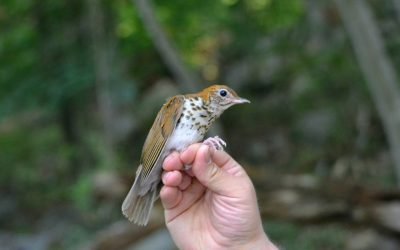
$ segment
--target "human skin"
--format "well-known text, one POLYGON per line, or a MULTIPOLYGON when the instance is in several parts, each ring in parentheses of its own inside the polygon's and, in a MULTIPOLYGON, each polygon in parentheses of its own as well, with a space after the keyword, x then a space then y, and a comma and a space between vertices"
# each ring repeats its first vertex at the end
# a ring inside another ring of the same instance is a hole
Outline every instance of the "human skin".
POLYGON ((206 145, 198 143, 190 146, 183 153, 173 152, 165 160, 163 166, 164 170, 162 180, 164 185, 161 190, 160 197, 165 210, 165 219, 167 227, 178 249, 277 249, 270 241, 264 232, 258 207, 254 186, 243 168, 228 154, 224 151, 215 150, 206 145), (188 171, 186 166, 192 166, 188 171))

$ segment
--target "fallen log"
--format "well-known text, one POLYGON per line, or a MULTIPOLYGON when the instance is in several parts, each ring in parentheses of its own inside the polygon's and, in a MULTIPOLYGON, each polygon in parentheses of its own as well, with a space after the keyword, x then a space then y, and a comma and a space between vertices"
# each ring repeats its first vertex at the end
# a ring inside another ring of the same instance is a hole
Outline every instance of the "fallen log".
POLYGON ((386 189, 362 185, 348 180, 336 180, 319 178, 311 175, 280 175, 269 173, 262 173, 250 170, 249 172, 256 188, 259 201, 260 210, 264 219, 268 221, 268 219, 274 218, 303 223, 322 223, 337 222, 344 223, 356 226, 367 226, 372 227, 390 234, 400 235, 400 189, 386 189))
POLYGON ((163 212, 155 210, 152 215, 149 224, 145 227, 136 225, 131 223, 127 220, 118 221, 112 224, 111 225, 95 234, 95 236, 87 243, 83 246, 78 249, 85 250, 116 250, 125 249, 133 245, 137 242, 147 237, 161 228, 165 225, 163 216, 163 212))

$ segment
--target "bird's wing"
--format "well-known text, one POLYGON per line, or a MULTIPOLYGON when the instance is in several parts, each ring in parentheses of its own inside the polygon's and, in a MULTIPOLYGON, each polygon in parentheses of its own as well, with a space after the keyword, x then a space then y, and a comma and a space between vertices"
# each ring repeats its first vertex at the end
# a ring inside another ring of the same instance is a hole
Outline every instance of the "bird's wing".
POLYGON ((143 148, 141 159, 142 171, 141 175, 141 179, 142 183, 148 178, 150 174, 154 169, 155 165, 161 156, 167 142, 169 138, 173 132, 176 126, 177 122, 180 117, 182 113, 184 102, 184 96, 180 95, 171 98, 165 103, 159 112, 145 141, 143 148))

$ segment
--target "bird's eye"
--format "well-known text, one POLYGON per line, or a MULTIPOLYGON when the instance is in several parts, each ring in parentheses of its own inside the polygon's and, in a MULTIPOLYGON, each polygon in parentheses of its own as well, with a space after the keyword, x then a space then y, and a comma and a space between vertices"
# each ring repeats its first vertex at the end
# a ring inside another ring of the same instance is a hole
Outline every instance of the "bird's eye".
POLYGON ((227 95, 227 91, 223 89, 219 91, 219 95, 223 97, 225 97, 227 95))

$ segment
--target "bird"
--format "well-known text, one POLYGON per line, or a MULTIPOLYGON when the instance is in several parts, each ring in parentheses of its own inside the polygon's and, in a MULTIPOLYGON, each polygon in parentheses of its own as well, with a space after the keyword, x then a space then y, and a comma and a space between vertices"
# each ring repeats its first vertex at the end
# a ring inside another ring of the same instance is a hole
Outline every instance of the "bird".
MULTIPOLYGON (((146 226, 149 220, 153 205, 157 198, 161 185, 162 164, 165 158, 174 151, 181 152, 192 144, 202 141, 205 135, 214 121, 226 110, 230 107, 237 104, 250 103, 247 99, 239 97, 235 91, 226 85, 212 85, 197 93, 182 95, 177 95, 169 98, 158 113, 144 143, 140 160, 135 179, 133 184, 122 204, 122 212, 129 221, 141 226, 146 226)), ((206 139, 203 143, 220 151, 226 144, 220 137, 217 136, 206 139)))

